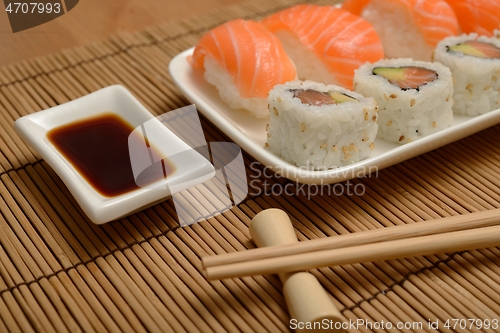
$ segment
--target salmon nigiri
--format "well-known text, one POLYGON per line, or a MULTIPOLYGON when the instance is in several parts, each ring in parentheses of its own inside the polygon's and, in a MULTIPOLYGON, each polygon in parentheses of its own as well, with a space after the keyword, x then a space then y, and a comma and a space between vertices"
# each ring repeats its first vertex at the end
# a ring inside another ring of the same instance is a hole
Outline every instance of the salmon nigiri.
POLYGON ((453 10, 454 10, 463 33, 467 33, 476 32, 481 35, 492 36, 495 29, 500 29, 500 2, 493 0, 446 0, 453 10))
POLYGON ((445 0, 346 0, 341 7, 354 14, 360 15, 373 24, 383 43, 386 57, 410 57, 414 59, 429 61, 433 51, 438 42, 446 37, 458 34, 459 30, 458 22, 455 13, 445 0))
POLYGON ((276 85, 296 79, 296 71, 295 66, 284 50, 279 40, 263 26, 257 22, 240 19, 235 19, 213 29, 202 37, 196 47, 190 60, 192 67, 205 69, 204 78, 211 84, 216 86, 222 99, 232 107, 236 109, 243 108, 249 110, 256 116, 262 118, 268 116, 267 99, 268 92, 276 85))
POLYGON ((383 58, 384 54, 381 42, 372 25, 363 19, 339 8, 328 6, 304 5, 295 6, 276 13, 264 19, 260 22, 278 36, 282 42, 285 49, 296 65, 299 78, 318 81, 328 84, 337 84, 352 89, 352 82, 355 69, 365 62, 373 62, 383 58))

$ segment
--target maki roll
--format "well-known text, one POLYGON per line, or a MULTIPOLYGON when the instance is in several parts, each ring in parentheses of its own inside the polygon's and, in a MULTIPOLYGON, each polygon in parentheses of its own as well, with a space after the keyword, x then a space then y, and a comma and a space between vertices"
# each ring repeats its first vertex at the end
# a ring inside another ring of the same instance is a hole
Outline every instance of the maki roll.
POLYGON ((441 63, 450 68, 455 81, 454 90, 454 98, 455 102, 453 109, 456 114, 473 116, 483 114, 496 109, 500 108, 500 40, 494 37, 479 36, 473 32, 472 34, 446 38, 438 44, 434 56, 434 60, 441 63))
POLYGON ((236 19, 218 26, 202 36, 196 47, 190 60, 192 67, 204 69, 204 79, 218 89, 221 99, 234 109, 247 109, 255 116, 259 118, 267 118, 268 114, 267 103, 267 95, 274 85, 297 79, 295 66, 284 50, 279 40, 263 26, 257 22, 240 19, 236 19))
POLYGON ((268 97, 270 112, 267 146, 274 153, 291 163, 309 170, 325 170, 335 167, 345 166, 359 161, 369 156, 370 152, 374 147, 374 141, 377 131, 377 107, 374 98, 367 98, 341 87, 334 85, 327 85, 311 81, 294 81, 284 84, 275 86, 270 92, 268 97))
POLYGON ((385 139, 386 141, 404 144, 451 126, 453 118, 452 106, 453 102, 453 81, 450 70, 441 64, 419 61, 415 61, 411 59, 390 59, 380 61, 373 64, 365 64, 356 71, 354 79, 355 91, 365 96, 375 97, 379 107, 379 126, 378 137, 385 139))

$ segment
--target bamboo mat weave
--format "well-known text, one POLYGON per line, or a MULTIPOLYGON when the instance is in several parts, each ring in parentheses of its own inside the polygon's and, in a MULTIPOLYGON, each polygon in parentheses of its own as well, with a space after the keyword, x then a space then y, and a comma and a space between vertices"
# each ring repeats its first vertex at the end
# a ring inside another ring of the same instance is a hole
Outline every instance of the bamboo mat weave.
MULTIPOLYGON (((0 332, 286 332, 291 330, 279 280, 273 275, 207 282, 200 271, 200 257, 253 247, 247 228, 252 217, 264 208, 283 208, 291 217, 300 240, 337 235, 496 208, 500 208, 500 126, 496 126, 455 143, 381 171, 369 177, 352 180, 349 185, 365 189, 364 195, 332 194, 333 185, 322 187, 323 193, 308 198, 297 186, 281 178, 267 177, 262 168, 246 155, 247 174, 254 187, 246 201, 223 214, 186 228, 178 228, 173 202, 169 200, 124 219, 100 226, 90 223, 60 179, 38 154, 20 140, 13 129, 13 121, 21 116, 64 103, 111 84, 123 84, 153 113, 157 115, 189 104, 172 83, 167 70, 170 59, 181 51, 194 45, 203 33, 226 20, 237 17, 257 19, 294 3, 281 0, 260 0, 246 3, 136 33, 119 35, 97 43, 0 68, 0 332), (280 196, 267 190, 278 184, 288 186, 296 195, 280 196)), ((427 324, 439 320, 441 332, 500 332, 494 328, 446 329, 442 324, 450 318, 500 319, 500 252, 498 247, 473 251, 327 268, 312 271, 329 293, 347 321, 361 319, 375 323, 422 323, 389 332, 437 331, 427 324)), ((207 141, 229 141, 215 127, 203 119, 207 141)), ((349 328, 350 332, 385 332, 383 328, 363 326, 349 328)))

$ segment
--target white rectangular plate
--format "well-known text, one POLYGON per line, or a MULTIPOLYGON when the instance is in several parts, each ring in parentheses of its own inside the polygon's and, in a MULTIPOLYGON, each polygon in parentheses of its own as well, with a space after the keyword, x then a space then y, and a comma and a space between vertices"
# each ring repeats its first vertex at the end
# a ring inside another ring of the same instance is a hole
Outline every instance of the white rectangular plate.
POLYGON ((246 111, 232 109, 221 100, 216 89, 205 81, 202 70, 192 68, 187 60, 193 51, 193 47, 180 53, 170 62, 169 69, 175 83, 190 102, 196 105, 197 109, 244 150, 265 166, 287 178, 301 183, 322 184, 334 183, 363 176, 371 172, 385 168, 455 141, 494 125, 500 123, 500 108, 480 116, 455 116, 452 126, 439 132, 401 146, 378 138, 375 141, 375 147, 369 158, 348 166, 322 171, 312 171, 292 165, 269 151, 265 147, 267 136, 265 127, 269 120, 255 118, 246 111))

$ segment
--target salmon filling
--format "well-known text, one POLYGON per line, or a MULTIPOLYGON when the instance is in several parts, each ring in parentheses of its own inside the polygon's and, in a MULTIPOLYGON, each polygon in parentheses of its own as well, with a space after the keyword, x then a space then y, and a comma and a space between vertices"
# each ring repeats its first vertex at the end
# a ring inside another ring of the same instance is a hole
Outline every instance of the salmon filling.
POLYGON ((304 104, 315 106, 326 105, 330 105, 347 102, 353 102, 357 101, 357 99, 337 91, 330 91, 326 92, 309 89, 293 89, 289 91, 293 93, 293 97, 297 97, 304 104))
POLYGON ((470 40, 472 41, 468 41, 456 45, 447 47, 447 51, 475 57, 491 59, 496 59, 500 58, 500 48, 499 48, 492 44, 485 42, 470 40))
POLYGON ((404 90, 413 89, 418 89, 422 86, 435 80, 439 77, 436 72, 432 70, 420 67, 412 66, 408 66, 406 67, 378 67, 373 69, 373 74, 381 76, 387 79, 390 83, 395 85, 399 87, 404 90))

